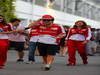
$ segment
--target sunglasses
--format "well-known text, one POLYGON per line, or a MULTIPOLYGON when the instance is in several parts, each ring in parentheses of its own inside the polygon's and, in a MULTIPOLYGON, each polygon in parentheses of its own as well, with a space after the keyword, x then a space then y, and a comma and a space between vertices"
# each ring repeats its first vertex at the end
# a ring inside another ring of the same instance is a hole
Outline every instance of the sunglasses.
POLYGON ((43 19, 43 21, 55 21, 52 19, 43 19))

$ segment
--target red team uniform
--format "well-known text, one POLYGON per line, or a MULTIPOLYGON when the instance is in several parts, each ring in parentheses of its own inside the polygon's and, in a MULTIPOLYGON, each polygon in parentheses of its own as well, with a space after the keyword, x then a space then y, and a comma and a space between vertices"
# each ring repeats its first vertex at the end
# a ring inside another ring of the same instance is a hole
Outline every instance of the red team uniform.
POLYGON ((43 15, 42 18, 42 24, 37 27, 40 29, 39 33, 40 33, 38 41, 38 49, 40 54, 43 58, 43 63, 45 64, 44 69, 46 70, 50 70, 51 64, 53 63, 54 57, 55 56, 58 49, 59 49, 58 46, 58 42, 60 38, 59 35, 64 33, 64 28, 58 25, 54 24, 53 25, 54 19, 55 18, 50 15, 43 15))
POLYGON ((80 55, 83 61, 83 64, 87 64, 88 62, 87 61, 86 48, 86 44, 84 43, 83 42, 89 39, 87 39, 88 37, 88 33, 89 31, 88 30, 90 29, 86 28, 80 29, 80 30, 76 28, 71 28, 68 33, 67 39, 68 39, 67 43, 68 49, 68 53, 69 57, 68 62, 69 60, 69 65, 75 65, 76 64, 76 60, 75 55, 76 50, 78 50, 78 52, 80 55))
POLYGON ((51 24, 53 25, 51 25, 48 27, 44 26, 46 25, 41 25, 40 28, 40 36, 41 34, 39 41, 39 42, 47 44, 53 44, 57 45, 58 38, 56 37, 60 34, 63 33, 64 29, 63 31, 59 25, 51 24), (55 38, 56 38, 56 39, 55 40, 55 38))
MULTIPOLYGON (((6 62, 7 58, 7 54, 9 43, 8 39, 8 35, 6 34, 0 34, 0 67, 4 66, 6 62)), ((0 24, 0 31, 2 32, 6 32, 11 30, 11 29, 10 25, 6 25, 0 24)))

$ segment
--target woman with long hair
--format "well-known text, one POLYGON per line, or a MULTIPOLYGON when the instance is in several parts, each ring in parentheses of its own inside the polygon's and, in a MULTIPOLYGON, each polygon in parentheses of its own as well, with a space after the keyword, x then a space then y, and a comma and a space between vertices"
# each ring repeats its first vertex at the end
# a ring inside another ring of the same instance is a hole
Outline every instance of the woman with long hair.
POLYGON ((4 16, 0 15, 0 69, 4 68, 7 58, 7 53, 9 44, 8 37, 7 33, 6 32, 11 30, 10 26, 6 23, 4 16))
POLYGON ((89 30, 90 30, 87 25, 86 22, 85 22, 81 20, 77 21, 76 21, 74 26, 72 27, 74 28, 69 29, 68 34, 66 38, 67 40, 68 54, 69 57, 68 60, 69 63, 66 65, 71 66, 75 66, 76 64, 76 57, 75 59, 76 50, 78 50, 78 52, 80 55, 82 59, 83 63, 84 64, 88 64, 86 52, 86 43, 88 42, 90 35, 91 34, 89 30))

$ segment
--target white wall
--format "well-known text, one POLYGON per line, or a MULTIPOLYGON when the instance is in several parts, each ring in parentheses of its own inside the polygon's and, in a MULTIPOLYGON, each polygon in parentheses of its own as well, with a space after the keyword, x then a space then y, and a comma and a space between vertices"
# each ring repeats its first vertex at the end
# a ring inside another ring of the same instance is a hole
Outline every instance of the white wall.
POLYGON ((33 17, 32 15, 33 11, 33 5, 32 7, 31 3, 29 3, 22 1, 17 0, 15 4, 16 8, 16 11, 15 12, 17 17, 21 19, 23 19, 22 22, 23 25, 28 25, 30 21, 33 17), (25 21, 26 21, 26 22, 25 23, 25 21))
POLYGON ((18 1, 20 0, 16 1, 16 5, 15 3, 16 9, 16 14, 20 17, 26 18, 30 18, 32 14, 33 8, 31 4, 32 3, 23 2, 25 1, 18 1))
POLYGON ((35 5, 34 8, 34 16, 35 14, 34 19, 36 18, 40 18, 39 17, 45 14, 50 14, 54 16, 56 20, 55 19, 55 23, 63 24, 68 25, 73 25, 75 21, 79 20, 83 20, 87 22, 87 24, 93 26, 91 27, 100 28, 100 22, 95 21, 84 18, 77 16, 76 16, 62 12, 54 10, 51 10, 53 11, 48 13, 48 10, 42 7, 35 5))
POLYGON ((29 23, 30 19, 37 20, 35 19, 41 18, 41 16, 45 14, 49 14, 55 17, 55 23, 67 25, 74 25, 74 22, 78 20, 82 20, 86 21, 88 25, 90 25, 95 28, 100 28, 100 22, 95 21, 80 17, 69 14, 62 12, 50 9, 41 7, 41 6, 36 5, 32 6, 31 3, 27 3, 22 1, 17 1, 16 4, 16 15, 20 18, 28 19, 27 20, 27 25, 29 23))

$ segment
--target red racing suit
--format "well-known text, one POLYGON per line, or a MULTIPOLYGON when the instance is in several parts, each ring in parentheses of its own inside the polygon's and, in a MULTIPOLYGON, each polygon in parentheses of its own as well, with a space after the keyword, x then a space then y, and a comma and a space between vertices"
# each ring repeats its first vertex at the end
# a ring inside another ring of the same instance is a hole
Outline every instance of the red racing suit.
POLYGON ((39 29, 40 27, 40 37, 39 42, 47 44, 53 44, 58 45, 58 41, 61 39, 58 37, 59 35, 64 33, 64 31, 61 27, 61 26, 54 24, 53 24, 49 26, 48 27, 44 25, 40 25, 39 29), (47 41, 46 42, 46 40, 47 40, 47 41))
MULTIPOLYGON (((6 62, 7 58, 7 53, 9 45, 8 36, 7 34, 0 34, 0 66, 4 66, 6 62)), ((6 25, 0 24, 0 31, 3 32, 10 31, 11 29, 10 25, 6 25)))
POLYGON ((87 61, 86 49, 85 46, 86 48, 86 43, 82 43, 87 40, 88 34, 88 28, 84 28, 79 30, 80 29, 74 28, 73 28, 69 29, 69 30, 67 38, 68 39, 67 42, 68 49, 68 53, 69 59, 68 57, 69 64, 76 64, 76 60, 75 56, 76 52, 75 54, 76 50, 78 50, 78 52, 80 55, 82 59, 84 64, 85 64, 89 63, 87 61))

